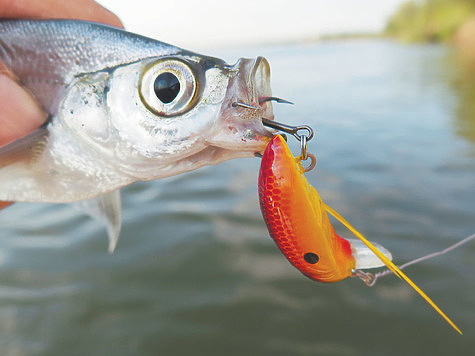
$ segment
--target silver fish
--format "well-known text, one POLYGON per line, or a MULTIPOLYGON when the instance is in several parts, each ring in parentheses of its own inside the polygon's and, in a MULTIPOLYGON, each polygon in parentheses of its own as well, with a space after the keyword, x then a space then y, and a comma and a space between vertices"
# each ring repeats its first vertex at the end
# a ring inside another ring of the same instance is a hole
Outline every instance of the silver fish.
POLYGON ((107 223, 109 236, 109 251, 113 250, 117 242, 121 224, 120 188, 137 181, 145 181, 171 176, 233 158, 252 156, 263 151, 271 134, 262 124, 262 118, 273 119, 272 103, 261 99, 271 97, 269 64, 265 58, 247 59, 241 58, 232 66, 219 59, 201 55, 161 42, 109 26, 73 20, 0 20, 0 58, 16 75, 24 86, 30 90, 50 117, 49 121, 34 133, 0 148, 0 201, 20 201, 61 203, 80 201, 87 212, 107 223))

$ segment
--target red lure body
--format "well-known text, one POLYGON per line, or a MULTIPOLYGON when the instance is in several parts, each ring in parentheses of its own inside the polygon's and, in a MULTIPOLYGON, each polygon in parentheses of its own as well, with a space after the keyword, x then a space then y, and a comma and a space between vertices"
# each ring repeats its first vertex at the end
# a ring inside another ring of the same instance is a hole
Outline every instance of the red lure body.
POLYGON ((276 135, 269 143, 263 155, 260 168, 258 185, 261 210, 270 235, 289 262, 305 275, 312 279, 324 282, 335 282, 351 276, 355 263, 352 253, 350 243, 336 234, 329 220, 322 201, 314 188, 309 184, 304 175, 304 170, 298 158, 294 158, 283 139, 280 135, 276 135))
POLYGON ((305 275, 312 279, 323 282, 336 282, 352 275, 356 263, 350 242, 336 235, 327 215, 327 210, 351 231, 392 271, 400 278, 404 280, 422 296, 458 333, 463 334, 447 315, 411 280, 379 250, 335 211, 323 203, 315 189, 309 184, 304 175, 304 171, 299 158, 294 158, 283 139, 280 135, 276 135, 269 143, 263 155, 260 169, 258 186, 261 211, 270 234, 289 262, 305 275))

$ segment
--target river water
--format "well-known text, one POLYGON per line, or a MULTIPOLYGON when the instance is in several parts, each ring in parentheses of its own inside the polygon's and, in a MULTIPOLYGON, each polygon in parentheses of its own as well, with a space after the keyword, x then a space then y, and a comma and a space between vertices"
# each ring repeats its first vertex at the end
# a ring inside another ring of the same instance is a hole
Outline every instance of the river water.
MULTIPOLYGON (((383 278, 371 289, 355 278, 332 284, 321 284, 305 278, 286 261, 268 235, 259 210, 257 198, 258 159, 240 159, 160 181, 135 184, 123 190, 124 217, 122 234, 115 253, 108 255, 105 229, 70 205, 17 204, 0 213, 0 355, 442 355, 462 355, 475 348, 475 241, 453 252, 407 269, 407 273, 466 333, 459 337, 412 289, 392 275, 383 278)), ((294 106, 275 105, 276 119, 291 124, 305 123, 313 126, 317 134, 308 147, 318 158, 317 168, 307 176, 326 202, 337 210, 365 235, 389 249, 398 264, 441 249, 475 232, 475 71, 461 61, 446 47, 437 45, 402 45, 385 41, 351 41, 222 50, 213 54, 234 62, 240 56, 266 55, 272 67, 273 94, 296 102, 294 106)), ((340 225, 334 224, 339 235, 350 236, 340 225)), ((297 141, 289 139, 292 150, 298 152, 297 141)))

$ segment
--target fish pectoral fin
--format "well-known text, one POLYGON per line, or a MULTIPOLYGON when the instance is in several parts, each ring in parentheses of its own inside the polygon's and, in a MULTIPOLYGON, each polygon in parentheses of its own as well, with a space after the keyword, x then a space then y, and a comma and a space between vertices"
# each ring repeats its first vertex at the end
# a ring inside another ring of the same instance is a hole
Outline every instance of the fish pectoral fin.
POLYGON ((0 168, 4 167, 19 161, 30 161, 41 154, 45 146, 48 135, 47 124, 45 124, 33 132, 19 139, 0 147, 0 168))
POLYGON ((113 253, 117 244, 121 228, 121 201, 120 190, 118 189, 95 198, 78 202, 76 205, 87 214, 96 220, 105 223, 107 228, 109 245, 108 248, 109 253, 113 253))

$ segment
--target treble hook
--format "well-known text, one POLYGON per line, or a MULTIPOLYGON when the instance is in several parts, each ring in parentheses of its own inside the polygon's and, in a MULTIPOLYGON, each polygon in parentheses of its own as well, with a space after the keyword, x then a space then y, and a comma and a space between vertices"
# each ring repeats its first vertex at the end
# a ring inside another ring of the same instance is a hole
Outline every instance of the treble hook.
POLYGON ((305 136, 306 142, 310 141, 313 137, 314 133, 313 129, 307 125, 293 126, 285 124, 264 118, 262 118, 263 125, 277 130, 285 132, 292 135, 300 141, 302 141, 301 136, 305 136), (299 136, 298 132, 302 130, 306 130, 308 134, 307 136, 301 134, 299 136))
POLYGON ((232 103, 232 107, 242 107, 248 109, 256 110, 260 110, 261 109, 260 107, 256 107, 246 103, 239 101, 237 101, 232 103))
MULTIPOLYGON (((293 105, 294 103, 284 99, 276 97, 263 97, 259 99, 259 105, 261 105, 266 102, 270 101, 274 101, 278 103, 291 104, 293 105)), ((248 109, 256 110, 260 110, 261 108, 262 107, 257 107, 243 102, 241 101, 236 101, 232 103, 232 107, 242 107, 248 109)))
POLYGON ((260 99, 259 100, 259 104, 262 105, 262 103, 269 101, 274 101, 278 103, 290 104, 293 105, 294 103, 290 101, 281 98, 275 97, 264 97, 260 99))

